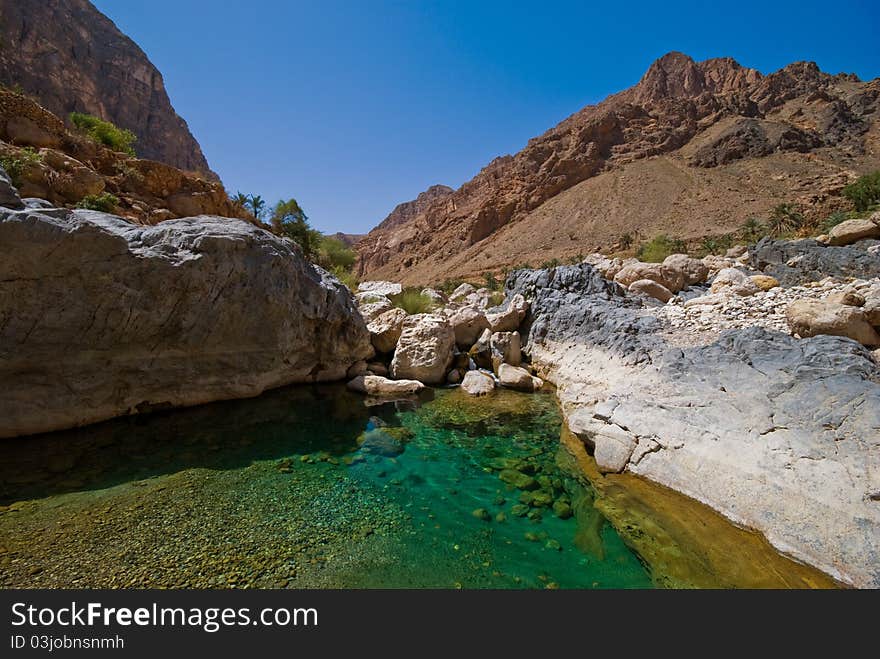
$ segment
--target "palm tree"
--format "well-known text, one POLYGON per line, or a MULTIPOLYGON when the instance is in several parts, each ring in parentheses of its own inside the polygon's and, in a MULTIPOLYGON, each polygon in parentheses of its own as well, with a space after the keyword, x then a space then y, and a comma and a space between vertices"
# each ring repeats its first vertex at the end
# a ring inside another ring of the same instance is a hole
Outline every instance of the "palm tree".
POLYGON ((234 195, 230 197, 230 201, 233 206, 237 209, 245 209, 248 204, 248 196, 244 194, 239 191, 234 195))
POLYGON ((261 220, 265 214, 266 208, 266 201, 259 195, 250 195, 247 200, 247 206, 250 210, 256 219, 261 220))

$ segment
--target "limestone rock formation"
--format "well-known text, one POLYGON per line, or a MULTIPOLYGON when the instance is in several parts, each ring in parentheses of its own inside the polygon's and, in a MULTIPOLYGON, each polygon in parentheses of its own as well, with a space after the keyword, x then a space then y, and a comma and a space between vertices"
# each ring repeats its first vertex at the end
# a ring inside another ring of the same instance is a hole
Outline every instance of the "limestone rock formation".
POLYGON ((471 370, 466 373, 461 383, 461 388, 470 395, 477 396, 487 395, 493 392, 495 388, 495 383, 493 378, 487 373, 477 370, 471 370))
POLYGON ((786 311, 786 316, 792 332, 803 338, 821 335, 828 335, 848 337, 866 346, 880 346, 880 335, 868 321, 866 314, 861 308, 829 300, 799 300, 792 303, 786 311))
POLYGON ((522 391, 531 392, 541 388, 544 382, 539 378, 533 376, 524 368, 506 363, 501 363, 498 368, 498 376, 500 384, 505 387, 522 391))
POLYGON ((397 308, 393 308, 383 312, 370 321, 367 327, 370 333, 373 346, 379 353, 389 353, 393 351, 401 334, 407 314, 404 310, 397 308))
MULTIPOLYGON (((19 86, 26 92, 36 97, 44 107, 62 118, 75 111, 93 114, 134 132, 137 137, 136 149, 140 157, 160 161, 185 171, 196 171, 216 179, 186 123, 174 110, 166 92, 162 76, 141 49, 87 0, 0 0, 0 81, 8 87, 19 86)), ((50 142, 40 146, 55 147, 50 142)))
POLYGON ((257 395, 267 389, 292 383, 342 379, 352 365, 373 355, 369 334, 348 290, 330 275, 306 262, 295 245, 243 221, 205 216, 168 221, 149 227, 135 225, 115 216, 89 211, 0 209, 0 381, 16 384, 0 389, 0 438, 72 427, 132 413, 257 395))
POLYGON ((391 365, 391 374, 394 379, 413 379, 428 384, 437 384, 445 382, 447 370, 452 361, 455 342, 455 336, 451 326, 444 316, 437 314, 418 314, 408 317, 404 324, 391 365))
POLYGON ((586 442, 594 441, 598 451, 607 442, 600 438, 615 435, 604 467, 608 470, 624 469, 671 487, 713 507, 738 524, 761 531, 775 547, 856 587, 880 587, 880 511, 876 504, 880 490, 880 386, 871 352, 851 339, 833 336, 798 339, 759 327, 727 330, 703 343, 681 346, 669 343, 657 311, 645 307, 588 265, 514 271, 506 283, 507 294, 521 293, 531 304, 526 349, 541 374, 555 383, 567 420, 578 420, 586 442))

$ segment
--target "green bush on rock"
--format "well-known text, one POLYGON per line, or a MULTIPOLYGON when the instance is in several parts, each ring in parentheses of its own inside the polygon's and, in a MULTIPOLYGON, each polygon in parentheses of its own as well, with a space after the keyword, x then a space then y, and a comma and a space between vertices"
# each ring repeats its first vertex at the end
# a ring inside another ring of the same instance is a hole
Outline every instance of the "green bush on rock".
POLYGON ((875 205, 880 204, 880 170, 868 174, 863 176, 853 183, 845 187, 842 194, 851 201, 857 211, 863 211, 871 210, 875 205))
POLYGON ((133 145, 137 138, 130 130, 120 128, 109 122, 89 114, 74 112, 69 115, 70 122, 79 130, 87 135, 95 141, 115 151, 126 153, 132 156, 136 155, 133 145))
POLYGON ((660 234, 648 242, 641 245, 637 252, 637 256, 641 261, 648 262, 662 262, 664 259, 672 254, 686 252, 686 246, 685 242, 679 239, 672 238, 664 234, 660 234))
POLYGON ((112 194, 106 192, 96 195, 87 195, 77 204, 77 208, 92 210, 108 213, 113 212, 119 203, 119 198, 112 194))

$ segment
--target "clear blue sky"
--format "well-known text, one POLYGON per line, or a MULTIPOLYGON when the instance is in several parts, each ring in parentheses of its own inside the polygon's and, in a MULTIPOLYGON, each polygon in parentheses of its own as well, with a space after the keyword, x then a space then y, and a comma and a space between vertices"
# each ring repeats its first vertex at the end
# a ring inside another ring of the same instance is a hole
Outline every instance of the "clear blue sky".
POLYGON ((634 84, 653 60, 671 50, 681 50, 698 60, 726 55, 766 73, 798 60, 814 60, 827 72, 854 72, 864 79, 880 76, 879 0, 820 2, 604 2, 595 6, 588 2, 355 2, 263 0, 94 0, 95 4, 140 45, 163 74, 172 102, 198 139, 210 163, 231 192, 259 193, 271 201, 294 195, 322 231, 366 232, 399 202, 410 199, 434 182, 459 187, 495 156, 520 150, 527 141, 587 104, 634 84))

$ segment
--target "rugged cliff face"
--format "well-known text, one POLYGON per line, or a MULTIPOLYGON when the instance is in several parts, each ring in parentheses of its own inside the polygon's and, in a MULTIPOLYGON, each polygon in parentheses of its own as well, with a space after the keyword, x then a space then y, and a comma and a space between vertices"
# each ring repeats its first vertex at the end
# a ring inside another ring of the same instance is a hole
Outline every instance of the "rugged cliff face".
MULTIPOLYGON (((307 262, 293 243, 244 221, 208 216, 170 220, 151 227, 138 226, 113 215, 81 210, 0 208, 0 381, 15 385, 0 388, 0 438, 79 426, 120 415, 256 395, 267 389, 291 383, 342 379, 354 363, 373 356, 370 335, 348 289, 331 276, 307 262)), ((0 195, 17 207, 11 188, 0 185, 0 195)))
POLYGON ((164 87, 162 76, 140 48, 87 0, 0 0, 0 82, 10 87, 17 86, 36 97, 44 107, 63 118, 75 110, 99 116, 134 132, 138 139, 136 149, 139 156, 169 164, 182 170, 200 172, 216 179, 186 123, 174 110, 164 87))
POLYGON ((431 283, 452 275, 469 275, 528 260, 575 255, 610 247, 623 232, 650 237, 653 232, 670 231, 688 238, 727 230, 785 200, 823 209, 854 174, 880 166, 880 129, 877 121, 880 93, 880 79, 864 84, 853 76, 824 74, 813 63, 795 63, 767 77, 728 58, 696 62, 682 53, 670 53, 653 64, 637 85, 574 114, 512 156, 499 157, 459 189, 429 203, 409 221, 378 225, 358 246, 362 273, 372 278, 402 279, 412 283, 431 283))

